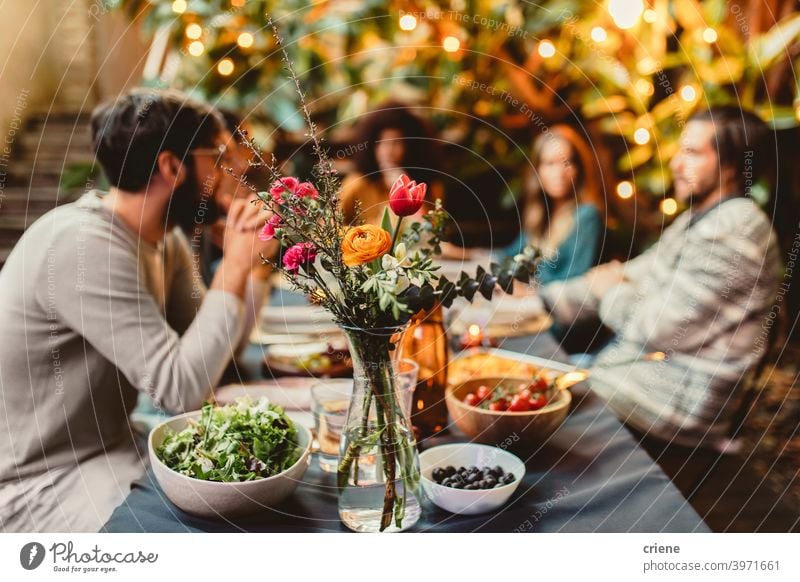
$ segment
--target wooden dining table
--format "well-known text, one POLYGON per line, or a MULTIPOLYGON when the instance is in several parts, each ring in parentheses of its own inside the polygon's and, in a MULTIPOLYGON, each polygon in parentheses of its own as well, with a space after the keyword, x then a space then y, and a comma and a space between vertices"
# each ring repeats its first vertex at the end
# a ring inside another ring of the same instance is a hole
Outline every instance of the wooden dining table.
MULTIPOLYGON (((629 431, 585 383, 573 388, 573 400, 568 417, 549 439, 522 455, 527 471, 519 487, 506 505, 494 513, 469 516, 452 514, 435 506, 430 500, 424 499, 422 517, 412 530, 418 532, 708 532, 709 528, 661 469, 638 444, 629 431)), ((305 476, 291 497, 278 507, 265 509, 263 513, 236 520, 199 518, 185 513, 168 500, 150 470, 133 484, 131 492, 106 523, 103 532, 347 532, 338 516, 335 474, 323 472, 314 458, 305 476)), ((563 362, 568 358, 548 332, 505 339, 500 346, 505 349, 563 362)), ((253 344, 246 351, 237 369, 241 375, 254 381, 263 377, 264 346, 253 344)), ((442 444, 469 441, 453 426, 446 434, 427 439, 418 444, 422 449, 442 444)))

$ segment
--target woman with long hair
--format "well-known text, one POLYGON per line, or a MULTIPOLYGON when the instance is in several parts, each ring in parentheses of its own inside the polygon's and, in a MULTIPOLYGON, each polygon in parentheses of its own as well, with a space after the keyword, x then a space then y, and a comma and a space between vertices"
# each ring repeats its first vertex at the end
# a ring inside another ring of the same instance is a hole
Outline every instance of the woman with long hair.
POLYGON ((589 270, 597 261, 599 243, 603 233, 603 200, 597 166, 588 143, 576 130, 567 125, 559 124, 550 128, 535 140, 532 150, 532 174, 524 205, 523 230, 515 241, 504 250, 503 254, 513 256, 531 243, 542 251, 543 258, 538 271, 538 281, 543 284, 580 275, 589 270))
POLYGON ((407 105, 397 102, 388 102, 367 115, 359 125, 354 161, 357 170, 344 180, 341 195, 341 203, 348 221, 356 219, 356 205, 360 202, 361 216, 366 223, 380 224, 388 199, 389 190, 396 179, 402 174, 407 174, 412 180, 428 183, 427 204, 433 204, 436 199, 444 199, 441 184, 437 179, 438 159, 438 144, 426 122, 414 114, 407 105))

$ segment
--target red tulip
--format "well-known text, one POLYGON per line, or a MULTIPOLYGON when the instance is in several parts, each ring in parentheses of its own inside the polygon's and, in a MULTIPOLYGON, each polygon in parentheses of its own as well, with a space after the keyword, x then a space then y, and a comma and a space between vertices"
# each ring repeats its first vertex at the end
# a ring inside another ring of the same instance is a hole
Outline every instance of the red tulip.
POLYGON ((403 174, 394 182, 390 190, 389 197, 389 205, 394 214, 400 217, 410 216, 418 212, 424 202, 427 186, 424 182, 418 184, 414 181, 412 181, 407 175, 403 174))

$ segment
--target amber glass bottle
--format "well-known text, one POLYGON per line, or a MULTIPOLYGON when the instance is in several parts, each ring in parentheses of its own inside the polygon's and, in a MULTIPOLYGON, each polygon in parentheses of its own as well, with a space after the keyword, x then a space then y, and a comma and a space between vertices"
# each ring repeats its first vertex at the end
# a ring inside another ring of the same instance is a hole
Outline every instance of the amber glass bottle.
POLYGON ((447 382, 448 344, 443 318, 443 308, 437 303, 430 311, 420 313, 403 335, 398 346, 397 357, 414 360, 419 366, 418 382, 413 397, 411 421, 418 439, 425 438, 445 430, 448 424, 448 416, 444 393, 447 382))

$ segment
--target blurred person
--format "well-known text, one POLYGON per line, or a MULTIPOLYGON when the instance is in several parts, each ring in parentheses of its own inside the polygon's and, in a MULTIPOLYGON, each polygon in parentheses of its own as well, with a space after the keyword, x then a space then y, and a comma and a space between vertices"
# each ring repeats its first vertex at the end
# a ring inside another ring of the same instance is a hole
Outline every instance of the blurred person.
POLYGON ((347 176, 343 182, 340 198, 347 221, 352 222, 356 217, 356 201, 360 202, 362 217, 365 223, 380 225, 387 204, 390 188, 400 175, 405 174, 415 181, 428 183, 427 202, 421 212, 429 210, 437 199, 444 201, 444 194, 441 182, 438 178, 438 145, 426 123, 412 112, 408 106, 395 102, 389 102, 366 115, 358 126, 355 161, 356 172, 347 176))
MULTIPOLYGON (((216 162, 219 167, 213 186, 208 185, 216 205, 216 219, 197 231, 198 236, 193 236, 191 247, 193 264, 198 265, 204 285, 210 286, 222 260, 225 234, 229 215, 236 200, 253 200, 253 191, 239 178, 245 176, 252 181, 252 176, 248 175, 250 152, 242 142, 242 137, 237 133, 240 128, 247 130, 247 125, 239 115, 229 110, 220 109, 218 112, 224 124, 224 130, 221 134, 221 147, 224 151, 216 162)), ((244 297, 245 314, 244 329, 249 330, 257 323, 261 308, 269 292, 268 278, 272 268, 266 264, 257 264, 252 269, 244 297)), ((146 393, 139 392, 137 406, 131 414, 131 419, 138 431, 147 434, 155 426, 170 416, 169 412, 158 406, 146 393)), ((249 334, 244 333, 235 354, 240 356, 249 344, 249 334)), ((233 370, 228 368, 221 381, 238 381, 233 370)))
POLYGON ((252 191, 238 178, 248 175, 249 168, 250 152, 241 141, 241 137, 238 133, 239 128, 247 130, 247 125, 239 115, 229 110, 219 110, 225 125, 226 137, 224 143, 226 151, 223 168, 215 185, 215 197, 220 214, 216 221, 204 230, 204 241, 201 264, 204 281, 209 284, 222 257, 224 235, 227 215, 234 200, 244 198, 252 198, 252 191))
POLYGON ((541 285, 582 275, 597 263, 599 245, 603 231, 603 202, 597 168, 588 143, 571 126, 560 124, 550 128, 535 140, 531 152, 532 177, 523 208, 523 229, 517 239, 502 251, 503 256, 514 256, 530 245, 537 247, 544 255, 537 272, 537 280, 541 285))
POLYGON ((226 138, 220 114, 176 92, 135 90, 95 109, 91 121, 93 147, 111 186, 109 193, 89 191, 77 201, 52 210, 29 227, 11 253, 0 275, 0 385, 4 413, 0 417, 0 529, 6 531, 97 531, 127 494, 132 481, 144 474, 143 451, 137 450, 129 414, 141 392, 161 407, 175 413, 196 409, 209 397, 245 332, 244 299, 251 271, 273 247, 256 236, 266 217, 244 198, 230 203, 221 264, 208 290, 202 285, 186 238, 194 240, 219 212, 213 193, 226 138))
POLYGON ((759 117, 735 107, 716 107, 695 114, 688 120, 680 138, 680 148, 670 165, 674 178, 674 196, 689 209, 665 229, 657 243, 641 255, 624 263, 614 262, 598 266, 584 276, 543 286, 539 293, 558 323, 597 318, 614 331, 616 339, 597 354, 589 369, 591 387, 626 424, 656 440, 680 445, 718 447, 722 442, 740 398, 736 388, 743 375, 755 365, 766 349, 765 320, 775 299, 781 268, 780 253, 769 218, 747 194, 754 183, 769 173, 769 131, 759 117))

